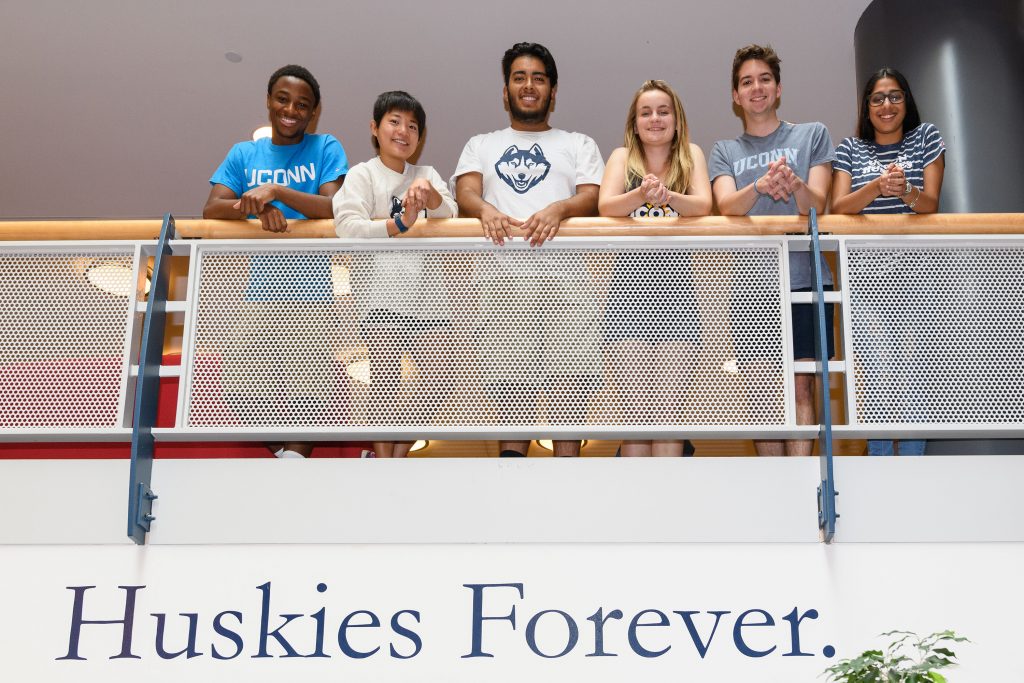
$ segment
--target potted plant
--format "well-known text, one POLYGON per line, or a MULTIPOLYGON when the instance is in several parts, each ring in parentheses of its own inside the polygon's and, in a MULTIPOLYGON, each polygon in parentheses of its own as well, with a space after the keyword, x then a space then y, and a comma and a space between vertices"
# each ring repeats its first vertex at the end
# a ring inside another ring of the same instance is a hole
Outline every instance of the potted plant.
POLYGON ((867 650, 855 659, 843 660, 828 668, 824 673, 829 675, 828 680, 838 683, 946 683, 946 678, 937 670, 956 665, 956 654, 945 645, 969 641, 949 629, 920 638, 915 633, 907 631, 891 631, 880 635, 894 638, 885 650, 867 650))

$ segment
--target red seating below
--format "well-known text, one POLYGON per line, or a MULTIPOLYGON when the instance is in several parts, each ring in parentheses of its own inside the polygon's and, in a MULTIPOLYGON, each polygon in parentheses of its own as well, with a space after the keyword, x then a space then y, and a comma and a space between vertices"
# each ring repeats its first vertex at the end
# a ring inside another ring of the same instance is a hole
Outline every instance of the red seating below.
MULTIPOLYGON (((0 443, 0 459, 130 459, 130 443, 80 442, 68 442, 0 443)), ((157 442, 155 458, 261 458, 274 457, 262 443, 209 441, 197 443, 191 442, 157 442)), ((166 377, 161 379, 158 404, 157 427, 174 427, 179 377, 166 377)), ((372 444, 363 442, 328 442, 319 444, 314 448, 311 458, 359 458, 364 450, 372 450, 372 444)), ((180 365, 180 355, 172 354, 163 356, 164 365, 180 365)))

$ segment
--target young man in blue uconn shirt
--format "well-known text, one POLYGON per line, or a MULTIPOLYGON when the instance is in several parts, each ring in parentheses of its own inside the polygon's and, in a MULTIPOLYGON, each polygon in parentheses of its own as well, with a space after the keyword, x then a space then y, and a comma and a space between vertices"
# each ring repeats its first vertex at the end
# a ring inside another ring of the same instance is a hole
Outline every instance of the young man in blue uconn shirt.
POLYGON ((287 218, 308 219, 332 218, 332 197, 342 185, 348 166, 344 149, 334 136, 304 133, 320 104, 319 85, 310 72, 301 66, 289 65, 275 71, 268 84, 267 105, 272 131, 271 138, 236 143, 211 178, 211 191, 203 211, 203 218, 220 219, 259 218, 265 231, 282 232, 287 228, 287 218))
MULTIPOLYGON (((305 134, 320 105, 320 87, 310 72, 301 66, 287 65, 277 70, 268 80, 267 105, 272 137, 236 143, 210 179, 211 189, 202 217, 213 219, 259 219, 265 231, 285 232, 289 219, 333 218, 332 197, 342 185, 348 169, 346 154, 338 140, 331 135, 305 134)), ((273 255, 251 259, 249 280, 245 296, 247 303, 328 301, 331 297, 330 264, 323 258, 313 257, 301 264, 285 263, 273 255)), ((245 363, 245 353, 234 353, 240 358, 225 358, 226 394, 244 411, 249 405, 272 400, 278 390, 272 386, 262 386, 264 378, 250 377, 258 369, 245 363), (240 361, 236 378, 229 369, 234 361, 240 361)), ((299 377, 284 391, 295 404, 326 401, 324 379, 316 376, 329 363, 312 358, 308 364, 308 376, 299 377)), ((256 323, 251 330, 240 330, 239 335, 247 337, 242 347, 285 345, 287 352, 294 351, 291 336, 302 337, 303 330, 277 330, 275 339, 264 339, 265 331, 256 323)), ((312 444, 293 443, 270 447, 278 457, 308 457, 312 444)), ((281 324, 280 314, 263 322, 281 324)), ((272 356, 276 350, 268 348, 261 355, 272 356)), ((300 314, 294 324, 304 325, 300 314)), ((299 421, 308 420, 308 416, 295 418, 299 421)))
MULTIPOLYGON (((806 215, 814 207, 820 215, 824 210, 831 183, 831 164, 835 156, 828 130, 820 123, 793 124, 779 119, 777 112, 781 91, 780 58, 770 46, 749 45, 736 51, 732 67, 732 92, 734 104, 741 110, 745 133, 736 139, 717 141, 708 162, 714 197, 722 215, 806 215)), ((792 306, 794 359, 811 361, 814 357, 813 308, 809 303, 792 306)), ((814 424, 813 375, 799 374, 794 378, 797 424, 814 424)), ((790 252, 790 285, 792 291, 809 291, 813 278, 807 252, 790 252)), ((810 455, 813 443, 807 440, 777 441, 755 441, 758 455, 810 455)), ((828 357, 833 356, 832 304, 827 304, 828 357)), ((824 285, 832 285, 831 271, 822 261, 824 285)))

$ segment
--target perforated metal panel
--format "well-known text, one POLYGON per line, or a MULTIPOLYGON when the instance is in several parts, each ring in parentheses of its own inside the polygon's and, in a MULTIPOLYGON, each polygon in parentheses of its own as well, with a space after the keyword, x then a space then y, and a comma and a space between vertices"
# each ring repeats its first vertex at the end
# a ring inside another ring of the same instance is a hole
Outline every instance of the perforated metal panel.
POLYGON ((85 252, 0 253, 0 429, 35 428, 120 428, 119 404, 121 400, 130 307, 135 303, 132 249, 119 251, 85 252))
POLYGON ((187 427, 405 426, 660 425, 784 424, 785 408, 779 243, 753 248, 595 246, 564 239, 540 249, 512 248, 496 251, 447 244, 386 250, 385 246, 309 248, 200 248, 196 310, 188 370, 187 427))
POLYGON ((1024 338, 1024 295, 1019 284, 1024 267, 1024 247, 893 246, 889 247, 851 245, 848 250, 848 282, 854 366, 854 380, 858 422, 865 424, 908 423, 990 423, 1024 421, 1024 400, 1020 399, 1024 379, 1024 338))

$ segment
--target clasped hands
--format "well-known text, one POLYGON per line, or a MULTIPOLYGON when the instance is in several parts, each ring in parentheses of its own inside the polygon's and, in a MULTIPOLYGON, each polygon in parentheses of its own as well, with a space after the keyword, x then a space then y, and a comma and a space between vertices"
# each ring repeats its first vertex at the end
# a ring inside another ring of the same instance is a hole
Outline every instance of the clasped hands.
POLYGON ((407 227, 411 227, 423 211, 428 208, 431 199, 437 193, 427 179, 421 178, 416 180, 411 184, 402 201, 403 210, 402 223, 407 227))
POLYGON ((655 174, 647 174, 642 180, 639 189, 642 196, 647 204, 655 207, 662 206, 668 203, 670 195, 669 191, 662 181, 655 174))
POLYGON ((261 222, 263 229, 272 232, 284 232, 287 228, 287 221, 280 209, 270 203, 276 198, 274 184, 265 184, 245 192, 233 206, 234 209, 238 210, 245 216, 256 215, 261 222))
POLYGON ((906 179, 904 171, 898 164, 892 163, 880 174, 879 181, 879 192, 881 196, 890 197, 902 197, 906 192, 906 179))
POLYGON ((757 193, 769 196, 778 201, 788 201, 790 197, 804 187, 804 182, 788 165, 784 156, 770 163, 767 172, 754 182, 754 188, 757 193))

